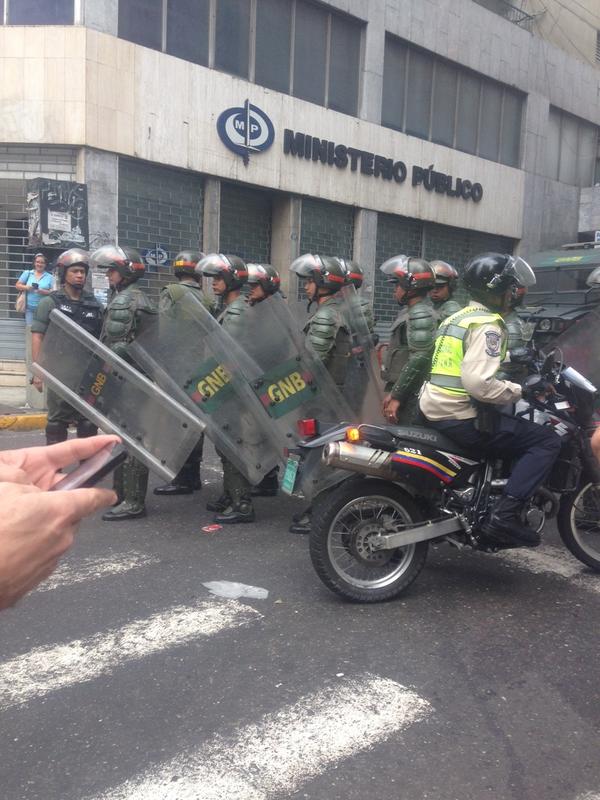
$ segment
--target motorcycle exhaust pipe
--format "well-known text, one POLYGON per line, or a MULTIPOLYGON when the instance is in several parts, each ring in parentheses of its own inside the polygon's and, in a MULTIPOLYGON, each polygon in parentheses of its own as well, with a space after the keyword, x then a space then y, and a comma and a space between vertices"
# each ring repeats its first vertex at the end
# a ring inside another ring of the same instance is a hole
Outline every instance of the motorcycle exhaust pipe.
POLYGON ((330 442, 323 448, 322 461, 328 466, 385 478, 389 478, 393 476, 391 465, 391 452, 371 448, 342 441, 340 442, 330 442))

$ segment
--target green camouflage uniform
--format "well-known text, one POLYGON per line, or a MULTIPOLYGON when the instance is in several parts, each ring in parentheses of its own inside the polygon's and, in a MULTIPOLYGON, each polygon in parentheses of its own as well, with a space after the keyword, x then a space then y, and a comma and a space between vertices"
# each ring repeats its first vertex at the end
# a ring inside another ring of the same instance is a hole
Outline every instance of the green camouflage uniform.
MULTIPOLYGON (((101 341, 120 357, 128 361, 127 346, 135 337, 145 314, 156 314, 156 309, 143 291, 134 284, 129 284, 113 295, 108 305, 101 337, 101 341)), ((114 489, 123 505, 130 506, 134 509, 144 508, 148 479, 148 468, 132 456, 128 456, 125 462, 114 471, 114 489)), ((120 506, 113 510, 118 511, 120 506)))
POLYGON ((359 293, 360 306, 367 324, 368 329, 371 334, 374 332, 375 320, 373 312, 373 308, 371 302, 365 297, 359 293))
MULTIPOLYGON (((507 359, 512 350, 528 347, 528 342, 525 337, 524 324, 517 312, 514 310, 503 316, 508 335, 507 344, 507 359)), ((518 364, 514 364, 507 360, 502 363, 497 375, 499 379, 520 383, 527 377, 528 372, 527 367, 518 364)))
POLYGON ((346 372, 351 350, 351 337, 343 320, 342 313, 335 294, 320 303, 316 312, 309 320, 303 329, 309 343, 317 357, 321 360, 338 387, 344 387, 346 372))
POLYGON ((442 323, 447 318, 453 314, 461 310, 463 306, 454 300, 450 298, 448 299, 437 303, 433 302, 433 307, 436 313, 438 320, 438 325, 442 323))
POLYGON ((418 395, 422 385, 429 374, 437 327, 437 316, 430 301, 423 299, 409 307, 402 309, 391 329, 390 342, 385 354, 382 370, 382 377, 385 382, 385 391, 401 403, 397 417, 399 424, 415 424, 419 417, 418 395))

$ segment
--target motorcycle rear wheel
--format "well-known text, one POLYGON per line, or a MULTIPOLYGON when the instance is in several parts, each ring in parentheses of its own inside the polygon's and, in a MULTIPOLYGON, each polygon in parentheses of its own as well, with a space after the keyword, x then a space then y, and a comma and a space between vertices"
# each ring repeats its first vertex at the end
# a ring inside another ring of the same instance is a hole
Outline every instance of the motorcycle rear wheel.
POLYGON ((428 550, 428 542, 423 542, 392 550, 373 550, 369 543, 381 530, 383 524, 397 527, 413 525, 422 518, 412 499, 401 488, 377 480, 353 479, 342 484, 324 495, 315 502, 311 517, 310 555, 313 566, 322 582, 332 591, 353 602, 370 603, 386 601, 398 596, 412 584, 424 567, 428 550))
POLYGON ((595 570, 600 572, 600 485, 592 483, 587 483, 571 494, 562 498, 557 519, 557 524, 562 541, 571 553, 580 561, 595 570))

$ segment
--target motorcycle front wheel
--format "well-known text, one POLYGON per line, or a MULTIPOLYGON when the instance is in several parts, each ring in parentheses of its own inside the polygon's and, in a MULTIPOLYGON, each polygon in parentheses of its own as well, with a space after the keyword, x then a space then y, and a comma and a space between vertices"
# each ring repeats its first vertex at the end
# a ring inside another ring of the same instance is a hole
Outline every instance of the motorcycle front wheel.
POLYGON ((575 557, 583 563, 595 570, 600 572, 600 485, 592 483, 587 483, 575 492, 562 498, 557 521, 559 532, 564 544, 575 557))
POLYGON ((409 496, 400 487, 375 480, 359 479, 345 482, 316 500, 311 517, 310 555, 313 566, 319 577, 329 589, 350 601, 368 603, 385 601, 397 597, 417 578, 424 566, 428 550, 428 542, 414 544, 392 550, 377 550, 372 546, 381 533, 397 531, 415 524, 421 519, 418 509, 409 496))

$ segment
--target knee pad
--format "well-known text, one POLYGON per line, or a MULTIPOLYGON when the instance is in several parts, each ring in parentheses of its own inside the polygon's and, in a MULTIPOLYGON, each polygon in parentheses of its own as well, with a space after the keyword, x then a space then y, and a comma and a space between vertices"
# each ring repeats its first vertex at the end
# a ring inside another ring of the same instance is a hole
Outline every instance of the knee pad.
POLYGON ((78 438, 87 438, 96 435, 98 431, 97 426, 93 423, 86 419, 79 421, 77 425, 77 434, 78 438))

